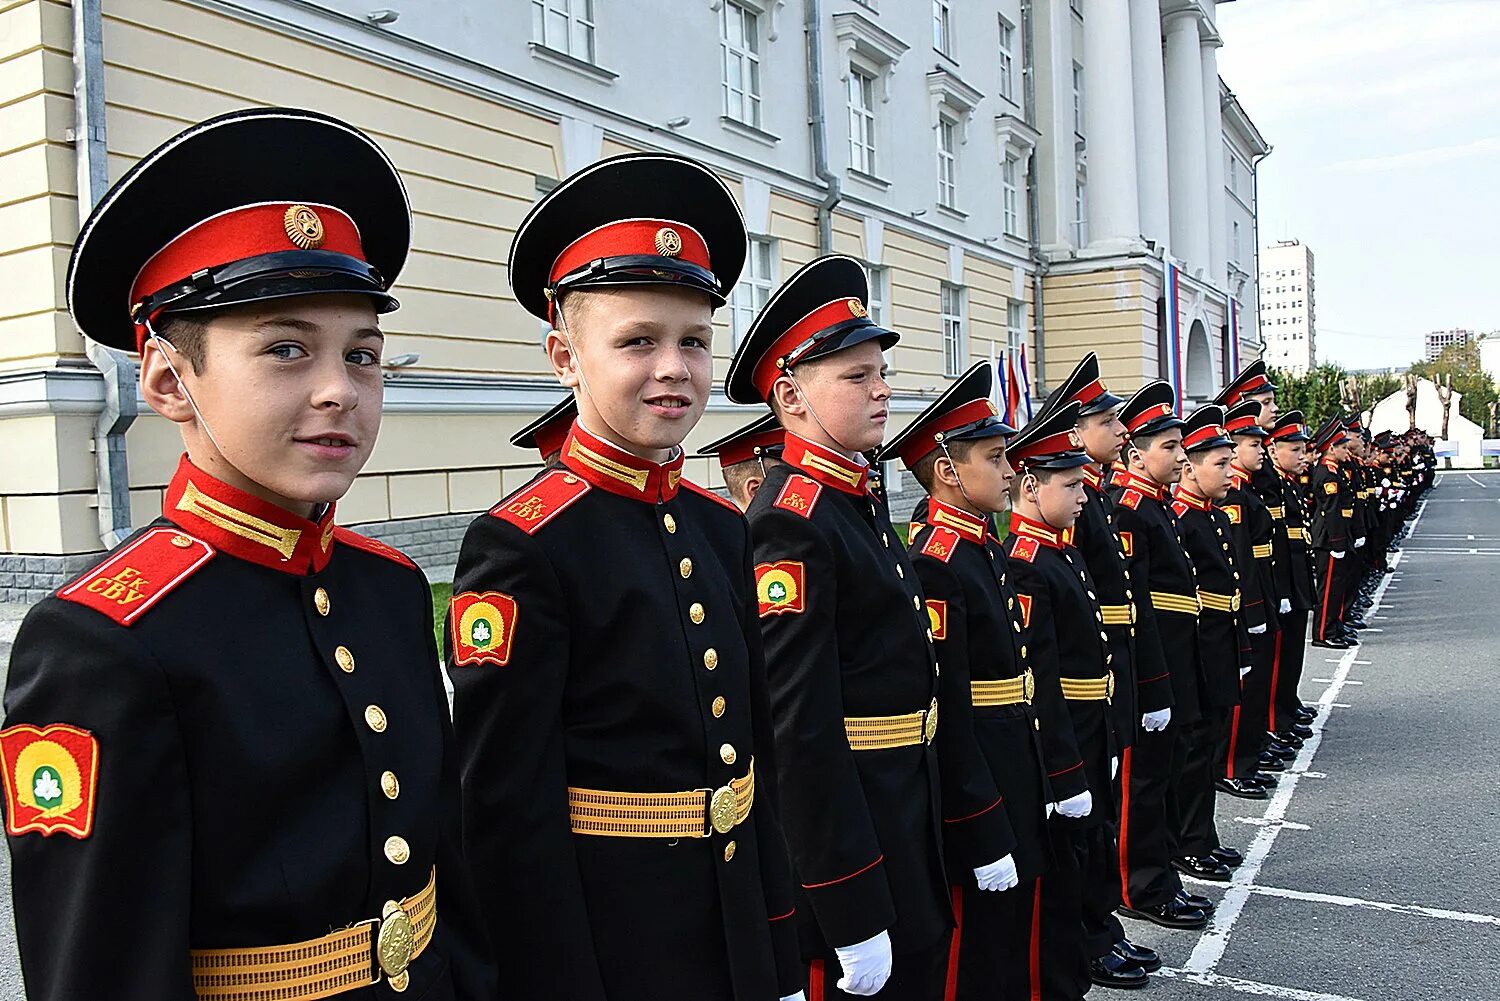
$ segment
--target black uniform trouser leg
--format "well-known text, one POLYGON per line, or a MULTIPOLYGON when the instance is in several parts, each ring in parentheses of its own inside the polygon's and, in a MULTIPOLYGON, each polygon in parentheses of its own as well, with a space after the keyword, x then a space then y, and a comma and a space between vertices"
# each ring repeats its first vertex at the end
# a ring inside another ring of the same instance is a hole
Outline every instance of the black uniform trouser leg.
POLYGON ((1173 857, 1199 857, 1209 854, 1219 843, 1214 821, 1215 790, 1213 784, 1214 764, 1228 715, 1228 709, 1204 707, 1202 719, 1187 728, 1184 736, 1185 750, 1182 769, 1174 789, 1176 842, 1173 857))
POLYGON ((1229 722, 1228 737, 1217 775, 1227 778, 1249 778, 1255 774, 1268 723, 1269 704, 1275 670, 1276 649, 1280 642, 1281 632, 1268 630, 1265 634, 1251 635, 1252 669, 1241 682, 1241 703, 1232 710, 1229 722))
POLYGON ((1181 887, 1180 879, 1171 866, 1166 804, 1179 744, 1180 725, 1173 723, 1164 730, 1153 732, 1141 731, 1122 759, 1122 795, 1118 841, 1118 854, 1124 878, 1123 902, 1127 907, 1146 909, 1160 906, 1170 901, 1181 887))
POLYGON ((1040 906, 1037 950, 1042 1001, 1080 1001, 1091 986, 1083 930, 1083 901, 1085 893, 1085 870, 1089 850, 1087 831, 1054 819, 1049 826, 1056 865, 1040 879, 1040 906))
MULTIPOLYGON (((935 1001, 944 997, 944 986, 950 942, 948 935, 944 935, 941 941, 926 949, 915 952, 894 954, 891 976, 876 996, 882 1001, 935 1001)), ((810 1001, 821 998, 827 1001, 848 1001, 859 996, 845 993, 836 986, 843 973, 835 955, 830 952, 826 957, 810 962, 807 974, 807 996, 810 1001)))
POLYGON ((1307 648, 1305 640, 1309 612, 1295 611, 1282 616, 1282 630, 1277 636, 1273 660, 1273 686, 1271 690, 1267 729, 1280 733, 1296 722, 1294 713, 1302 705, 1298 689, 1304 666, 1307 648))
POLYGON ((1103 822, 1080 833, 1084 843, 1080 859, 1083 885, 1082 918, 1085 950, 1088 957, 1093 958, 1105 955, 1124 937, 1123 929, 1114 913, 1121 903, 1120 884, 1115 826, 1113 822, 1103 822))
POLYGON ((1030 879, 1007 891, 987 892, 972 886, 953 888, 954 909, 957 923, 948 956, 944 1001, 1031 1001, 1039 959, 1032 947, 1037 940, 1038 879, 1030 879))
POLYGON ((1338 635, 1343 619, 1347 574, 1342 565, 1349 559, 1348 553, 1342 559, 1335 559, 1330 551, 1316 550, 1315 556, 1319 590, 1317 606, 1314 610, 1313 639, 1324 641, 1334 638, 1338 635))

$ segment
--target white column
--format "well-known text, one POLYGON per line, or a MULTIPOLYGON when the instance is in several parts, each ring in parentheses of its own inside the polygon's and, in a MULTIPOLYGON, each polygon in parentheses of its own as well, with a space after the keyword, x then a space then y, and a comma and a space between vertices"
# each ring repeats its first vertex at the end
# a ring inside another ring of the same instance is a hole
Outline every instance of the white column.
POLYGON ((1221 43, 1215 34, 1202 40, 1200 52, 1206 145, 1206 165, 1207 207, 1209 226, 1209 280, 1216 286, 1227 289, 1228 231, 1222 118, 1216 49, 1221 43))
POLYGON ((1199 24, 1200 15, 1195 9, 1167 15, 1165 53, 1165 100, 1167 117, 1170 221, 1172 253, 1186 262, 1190 271, 1210 268, 1206 148, 1199 24))
POLYGON ((1131 62, 1140 227, 1141 234, 1164 249, 1169 247, 1170 230, 1167 137, 1160 7, 1160 0, 1129 0, 1131 62))
POLYGON ((1137 186, 1133 92, 1131 85, 1130 21, 1127 6, 1117 1, 1091 4, 1084 19, 1083 90, 1084 132, 1086 137, 1088 245, 1102 250, 1121 251, 1140 246, 1140 223, 1137 186))

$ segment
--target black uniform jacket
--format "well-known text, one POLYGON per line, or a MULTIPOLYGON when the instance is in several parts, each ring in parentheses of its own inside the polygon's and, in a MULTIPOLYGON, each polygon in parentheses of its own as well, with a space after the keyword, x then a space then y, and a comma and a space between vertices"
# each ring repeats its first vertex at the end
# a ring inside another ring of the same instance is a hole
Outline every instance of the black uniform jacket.
POLYGON ((1338 463, 1330 459, 1324 459, 1311 468, 1308 499, 1312 507, 1310 526, 1312 546, 1317 550, 1347 553, 1356 539, 1353 524, 1355 498, 1353 489, 1338 463))
POLYGON ((1251 665, 1251 652, 1243 614, 1243 578, 1233 554, 1230 517, 1212 502, 1179 484, 1174 490, 1173 509, 1178 518, 1184 545, 1195 567, 1198 593, 1202 608, 1199 617, 1199 648, 1203 671, 1202 703, 1206 707, 1226 708, 1238 704, 1240 691, 1239 667, 1251 665))
MULTIPOLYGON (((7 825, 14 869, 14 907, 28 997, 36 1000, 193 1001, 190 951, 289 945, 382 916, 384 904, 418 895, 435 875, 439 921, 434 939, 409 967, 406 997, 489 1001, 496 988, 460 847, 458 768, 432 629, 430 589, 421 571, 397 550, 334 527, 332 506, 312 522, 220 482, 183 459, 163 498, 165 514, 30 612, 15 642, 6 695, 7 825)), ((360 1000, 401 997, 383 983, 337 995, 360 1000)))
MULTIPOLYGON (((941 847, 937 753, 928 739, 880 749, 853 750, 845 719, 931 714, 937 704, 939 681, 926 607, 917 576, 882 500, 867 490, 867 466, 788 433, 782 463, 772 468, 747 511, 755 546, 757 586, 775 726, 784 823, 796 877, 810 906, 797 909, 805 955, 860 942, 888 928, 895 952, 915 952, 936 944, 952 920, 941 847)), ((930 732, 931 718, 919 718, 930 732)))
POLYGON ((1024 636, 1022 613, 1008 579, 1006 554, 991 529, 991 522, 933 499, 922 519, 926 526, 912 542, 913 559, 925 595, 940 667, 942 722, 936 737, 942 776, 943 836, 950 878, 962 885, 973 885, 972 870, 1013 852, 1022 881, 1041 874, 1048 859, 1045 824, 1049 794, 1041 748, 1034 672, 1024 636), (974 684, 1019 679, 1032 698, 1008 705, 973 705, 974 684))
POLYGON ((1056 803, 1088 789, 1093 795, 1093 812, 1075 824, 1092 827, 1112 818, 1111 759, 1119 754, 1108 699, 1061 700, 1062 713, 1056 707, 1066 681, 1104 681, 1109 698, 1117 688, 1111 672, 1112 659, 1094 584, 1081 553, 1063 540, 1063 533, 1012 512, 1010 536, 1006 539, 1010 576, 1025 618, 1024 635, 1039 682, 1043 744, 1048 750, 1049 775, 1056 803), (1070 766, 1069 759, 1075 757, 1079 764, 1070 766))
POLYGON ((1271 512, 1250 483, 1250 474, 1234 464, 1231 468, 1231 487, 1227 497, 1216 504, 1229 518, 1232 549, 1237 568, 1241 572, 1242 618, 1247 629, 1264 624, 1271 632, 1279 628, 1279 600, 1275 588, 1274 569, 1277 527, 1271 512))
POLYGON ((1260 498, 1272 520, 1272 552, 1270 589, 1267 593, 1267 600, 1275 600, 1279 609, 1281 599, 1289 599, 1293 611, 1304 610, 1309 606, 1299 605, 1293 577, 1311 565, 1307 563, 1307 542, 1305 532, 1305 520, 1299 496, 1288 496, 1288 489, 1296 490, 1295 480, 1289 483, 1278 470, 1268 447, 1262 467, 1250 475, 1250 489, 1260 498))
POLYGON ((455 723, 463 758, 465 843, 490 927, 503 983, 519 998, 610 1000, 697 997, 760 1001, 786 995, 800 985, 789 866, 777 818, 772 737, 752 582, 748 525, 728 502, 682 478, 682 454, 661 466, 633 456, 575 425, 553 467, 471 524, 459 555, 446 641, 455 688, 455 723), (677 837, 654 836, 644 819, 615 828, 578 809, 591 797, 618 814, 618 794, 720 790, 750 776, 755 784, 748 810, 725 832, 712 825, 703 793, 692 804, 694 830, 677 837))
POLYGON ((1164 486, 1127 470, 1112 493, 1117 505, 1117 525, 1134 583, 1146 593, 1137 592, 1140 626, 1136 640, 1142 664, 1158 659, 1168 667, 1173 695, 1172 725, 1194 723, 1200 716, 1200 696, 1203 685, 1197 633, 1197 586, 1192 562, 1184 548, 1179 527, 1164 486))

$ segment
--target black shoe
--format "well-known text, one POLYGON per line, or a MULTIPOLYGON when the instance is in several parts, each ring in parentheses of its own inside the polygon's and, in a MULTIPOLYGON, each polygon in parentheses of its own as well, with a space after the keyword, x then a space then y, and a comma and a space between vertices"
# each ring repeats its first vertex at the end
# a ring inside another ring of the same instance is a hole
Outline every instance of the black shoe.
POLYGON ((1180 887, 1174 899, 1183 906, 1190 907, 1211 915, 1214 911, 1216 906, 1212 900, 1205 896, 1188 892, 1180 887))
POLYGON ((1211 856, 1173 858, 1171 864, 1180 872, 1206 881, 1219 882, 1228 882, 1232 875, 1229 868, 1211 856))
POLYGON ((1288 728, 1287 732, 1296 737, 1300 738, 1304 741, 1311 738, 1314 735, 1312 729, 1306 725, 1301 723, 1295 723, 1288 728))
POLYGON ((1113 951, 1102 956, 1091 959, 1089 963, 1090 978, 1093 985, 1107 988, 1126 989, 1137 989, 1146 987, 1150 981, 1147 972, 1141 967, 1113 951))
POLYGON ((1128 940, 1122 940, 1114 944, 1113 949, 1115 953, 1134 963, 1148 973, 1156 972, 1162 965, 1162 960, 1155 950, 1133 943, 1128 940))
POLYGON ((1317 718, 1318 714, 1317 710, 1305 705, 1293 712, 1293 716, 1300 722, 1306 724, 1311 722, 1317 718))
POLYGON ((1358 645, 1360 641, 1358 632, 1344 624, 1342 624, 1338 637, 1351 646, 1358 645))
POLYGON ((1118 912, 1123 916, 1135 919, 1149 921, 1165 928, 1195 930, 1207 926, 1209 915, 1205 911, 1183 905, 1180 901, 1174 899, 1162 905, 1146 908, 1121 907, 1118 912))
POLYGON ((1212 857, 1216 859, 1228 868, 1236 868, 1244 863, 1244 854, 1235 848, 1222 845, 1211 852, 1212 857))
POLYGON ((1343 650, 1348 649, 1354 645, 1339 637, 1330 637, 1332 638, 1322 640, 1316 639, 1312 640, 1310 645, 1314 647, 1343 650))
POLYGON ((1253 781, 1268 789, 1275 789, 1279 784, 1279 779, 1276 775, 1265 772, 1257 772, 1253 777, 1253 781))
POLYGON ((1268 794, 1263 786, 1240 778, 1231 779, 1216 779, 1214 784, 1217 790, 1239 798, 1258 800, 1268 799, 1268 794))
POLYGON ((1304 741, 1293 733, 1284 732, 1277 735, 1270 745, 1271 752, 1286 761, 1294 759, 1298 750, 1304 745, 1304 741))
POLYGON ((1362 617, 1357 617, 1344 623, 1345 625, 1354 630, 1368 629, 1369 627, 1362 617))
POLYGON ((1273 755, 1268 751, 1261 753, 1258 762, 1258 768, 1266 772, 1280 772, 1285 771, 1285 764, 1279 756, 1273 755))

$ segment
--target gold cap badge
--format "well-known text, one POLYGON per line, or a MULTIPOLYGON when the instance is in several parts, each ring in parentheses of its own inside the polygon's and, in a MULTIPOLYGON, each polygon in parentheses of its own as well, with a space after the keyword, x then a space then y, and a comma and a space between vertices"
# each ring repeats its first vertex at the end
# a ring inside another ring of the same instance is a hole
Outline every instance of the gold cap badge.
POLYGON ((296 204, 288 207, 284 217, 285 232, 289 240, 300 249, 307 250, 321 247, 325 239, 325 232, 323 224, 317 213, 306 205, 296 204))
POLYGON ((658 253, 663 256, 674 257, 681 253, 682 247, 682 240, 680 234, 670 227, 662 227, 655 235, 655 246, 658 253))
POLYGON ((868 313, 866 308, 862 302, 856 298, 850 298, 847 303, 849 310, 854 317, 861 318, 867 317, 868 313))

